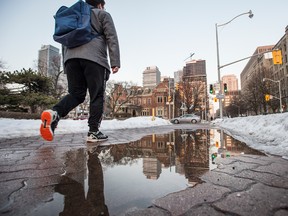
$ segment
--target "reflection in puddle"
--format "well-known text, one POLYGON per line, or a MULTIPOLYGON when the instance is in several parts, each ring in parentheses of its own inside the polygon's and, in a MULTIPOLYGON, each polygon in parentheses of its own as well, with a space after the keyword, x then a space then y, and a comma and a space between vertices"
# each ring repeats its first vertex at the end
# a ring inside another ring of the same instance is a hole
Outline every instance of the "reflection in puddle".
POLYGON ((111 215, 120 215, 128 209, 135 208, 144 208, 152 205, 152 200, 183 189, 194 186, 202 182, 201 177, 204 173, 218 166, 214 163, 215 157, 229 157, 240 154, 263 154, 250 148, 243 143, 236 140, 220 131, 202 129, 204 130, 177 130, 168 134, 154 134, 144 137, 140 140, 131 143, 100 148, 98 146, 99 158, 103 167, 105 188, 104 186, 105 201, 111 215))
MULTIPOLYGON (((217 167, 214 161, 216 157, 220 158, 229 157, 240 154, 245 154, 264 155, 264 154, 251 148, 216 129, 202 129, 198 130, 177 130, 168 134, 154 134, 144 137, 140 140, 126 144, 106 146, 95 148, 87 145, 87 154, 85 149, 80 149, 68 152, 66 155, 66 175, 62 176, 59 183, 55 186, 55 194, 61 194, 64 198, 63 209, 61 215, 87 215, 92 213, 103 215, 122 215, 129 210, 137 208, 145 208, 151 205, 153 200, 174 192, 202 183, 201 176, 206 172, 217 167)), ((44 213, 38 208, 37 213, 44 213)), ((56 199, 51 202, 57 202, 56 199)))

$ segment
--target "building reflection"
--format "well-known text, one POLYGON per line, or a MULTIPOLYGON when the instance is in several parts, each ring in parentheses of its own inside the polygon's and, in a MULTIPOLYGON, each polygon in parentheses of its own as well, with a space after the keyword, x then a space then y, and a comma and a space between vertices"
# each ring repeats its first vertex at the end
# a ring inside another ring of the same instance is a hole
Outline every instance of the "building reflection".
POLYGON ((144 158, 143 161, 143 172, 145 176, 149 179, 158 179, 161 173, 161 165, 160 161, 156 158, 144 158))
POLYGON ((104 190, 104 178, 103 169, 120 165, 129 166, 142 160, 142 171, 147 179, 155 181, 160 178, 162 172, 167 171, 173 172, 186 177, 188 186, 194 186, 202 182, 201 176, 212 168, 217 166, 214 162, 216 158, 230 157, 234 155, 245 154, 264 155, 264 154, 247 146, 245 143, 236 140, 219 130, 213 129, 209 130, 203 129, 197 130, 176 130, 167 134, 154 134, 144 137, 137 141, 126 144, 122 144, 100 147, 95 147, 95 151, 88 151, 83 148, 66 152, 64 159, 65 168, 65 172, 60 176, 60 180, 55 187, 55 192, 64 196, 64 207, 59 215, 78 215, 92 213, 95 215, 109 215, 108 207, 105 203, 104 190), (216 155, 215 159, 212 155, 216 155))
MULTIPOLYGON (((105 164, 105 166, 113 166, 117 164, 121 164, 123 165, 136 162, 138 158, 143 158, 143 173, 147 179, 157 180, 161 175, 163 169, 170 169, 174 167, 175 172, 186 177, 189 185, 193 186, 198 183, 202 182, 200 177, 206 172, 218 166, 213 166, 215 158, 213 158, 213 154, 217 157, 228 157, 240 154, 259 154, 264 155, 264 154, 247 146, 246 144, 234 139, 221 131, 222 130, 210 129, 199 129, 197 130, 176 130, 167 134, 154 134, 144 137, 140 140, 126 144, 116 145, 108 147, 109 151, 109 156, 106 155, 105 160, 101 159, 101 162, 105 164)), ((107 151, 107 146, 106 148, 102 151, 107 151)))

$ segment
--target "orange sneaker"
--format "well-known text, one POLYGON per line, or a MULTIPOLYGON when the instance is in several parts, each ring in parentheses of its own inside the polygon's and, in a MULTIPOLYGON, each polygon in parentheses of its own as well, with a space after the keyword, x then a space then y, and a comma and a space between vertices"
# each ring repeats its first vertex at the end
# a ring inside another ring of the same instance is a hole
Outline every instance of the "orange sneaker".
POLYGON ((40 133, 43 139, 47 140, 48 141, 52 141, 54 137, 54 131, 57 126, 59 119, 59 117, 56 111, 50 110, 46 110, 42 112, 41 117, 42 122, 40 128, 40 133))

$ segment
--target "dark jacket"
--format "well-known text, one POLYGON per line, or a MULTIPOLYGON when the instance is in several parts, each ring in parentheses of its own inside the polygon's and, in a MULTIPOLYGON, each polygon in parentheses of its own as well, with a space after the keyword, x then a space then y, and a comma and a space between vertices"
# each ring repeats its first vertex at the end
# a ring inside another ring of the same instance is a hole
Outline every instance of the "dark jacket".
POLYGON ((108 12, 95 8, 91 11, 91 23, 93 28, 99 35, 88 43, 78 47, 70 49, 63 47, 63 60, 64 64, 67 60, 74 58, 80 58, 90 60, 99 64, 106 68, 110 71, 110 67, 120 67, 120 55, 119 44, 117 34, 112 17, 108 12), (107 47, 109 51, 110 66, 109 67, 107 52, 107 47))

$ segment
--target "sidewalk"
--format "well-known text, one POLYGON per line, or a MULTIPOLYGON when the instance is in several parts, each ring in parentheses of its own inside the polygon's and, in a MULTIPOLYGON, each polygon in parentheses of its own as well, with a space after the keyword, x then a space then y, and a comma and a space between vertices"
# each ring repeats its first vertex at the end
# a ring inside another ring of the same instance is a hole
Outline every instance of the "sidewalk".
POLYGON ((262 216, 271 215, 284 216, 288 215, 288 161, 282 159, 278 157, 252 156, 247 155, 230 158, 222 159, 219 168, 213 170, 202 176, 203 183, 191 188, 176 193, 170 194, 165 197, 155 200, 152 207, 148 209, 135 211, 128 214, 130 216, 155 215, 159 216, 163 215, 211 215, 215 216, 226 215, 233 215, 262 216))
MULTIPOLYGON (((216 162, 220 166, 202 176, 203 183, 179 192, 174 193, 153 201, 153 205, 149 208, 132 211, 126 214, 129 216, 153 215, 157 216, 166 215, 259 215, 288 215, 288 161, 274 156, 265 157, 261 156, 242 155, 237 157, 225 158, 217 158, 216 162)), ((49 200, 54 192, 54 186, 59 181, 59 177, 64 175, 63 166, 63 153, 67 153, 69 150, 82 148, 86 146, 85 140, 86 134, 71 134, 57 135, 53 142, 45 142, 39 137, 35 137, 11 139, 0 139, 0 209, 1 215, 25 215, 25 210, 37 207, 35 200, 43 201, 49 203, 49 200), (21 193, 24 189, 26 194, 21 193)), ((177 128, 184 127, 182 125, 169 126, 128 130, 105 131, 109 138, 105 145, 131 142, 153 133, 167 133, 177 128)), ((83 163, 78 165, 72 160, 67 160, 74 164, 76 172, 83 172, 79 167, 83 167, 83 163)), ((68 155, 68 156, 73 159, 73 155, 68 155)))

